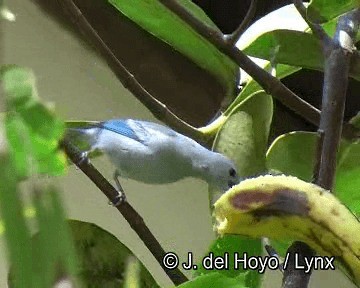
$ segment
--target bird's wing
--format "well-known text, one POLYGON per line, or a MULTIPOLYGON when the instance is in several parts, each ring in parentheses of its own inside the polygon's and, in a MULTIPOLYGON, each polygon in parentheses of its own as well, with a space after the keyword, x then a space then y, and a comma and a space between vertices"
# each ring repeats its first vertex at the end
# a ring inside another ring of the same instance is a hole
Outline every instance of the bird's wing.
POLYGON ((100 128, 108 130, 129 138, 139 142, 146 145, 153 139, 159 139, 165 137, 176 137, 177 133, 171 129, 162 125, 151 122, 138 120, 128 119, 115 119, 101 122, 97 126, 100 128))
POLYGON ((144 129, 149 132, 151 131, 154 133, 161 134, 167 137, 175 137, 179 134, 170 128, 153 122, 145 121, 133 120, 131 121, 136 122, 137 125, 142 127, 144 129))
POLYGON ((142 143, 145 141, 147 135, 145 135, 145 131, 142 130, 144 129, 138 129, 138 127, 134 127, 133 123, 131 123, 131 120, 123 119, 115 119, 106 121, 99 123, 97 127, 108 130, 118 134, 129 138, 139 142, 142 143))

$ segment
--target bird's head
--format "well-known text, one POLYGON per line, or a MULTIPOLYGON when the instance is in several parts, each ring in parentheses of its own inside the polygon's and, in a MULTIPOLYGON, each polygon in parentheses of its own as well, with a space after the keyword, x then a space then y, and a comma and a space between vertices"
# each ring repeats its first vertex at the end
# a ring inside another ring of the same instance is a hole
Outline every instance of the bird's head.
POLYGON ((204 179, 211 185, 213 185, 223 191, 226 191, 233 186, 239 183, 240 179, 235 165, 230 159, 220 153, 212 152, 212 155, 209 157, 202 163, 200 165, 201 172, 204 179))

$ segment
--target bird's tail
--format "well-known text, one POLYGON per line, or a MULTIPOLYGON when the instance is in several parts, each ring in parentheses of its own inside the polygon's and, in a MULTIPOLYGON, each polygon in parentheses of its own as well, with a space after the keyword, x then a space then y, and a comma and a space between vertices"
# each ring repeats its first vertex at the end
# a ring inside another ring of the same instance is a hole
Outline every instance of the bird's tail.
POLYGON ((66 139, 76 146, 82 151, 90 151, 94 149, 99 131, 98 132, 99 129, 92 127, 90 128, 67 128, 65 134, 64 138, 66 139))

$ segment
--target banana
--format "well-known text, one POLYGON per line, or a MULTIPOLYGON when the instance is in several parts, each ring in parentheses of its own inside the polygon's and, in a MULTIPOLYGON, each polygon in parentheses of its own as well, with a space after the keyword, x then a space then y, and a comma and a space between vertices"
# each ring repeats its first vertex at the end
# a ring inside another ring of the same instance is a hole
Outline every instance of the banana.
POLYGON ((233 187, 220 197, 214 205, 214 215, 216 219, 215 229, 219 235, 228 234, 238 234, 255 238, 266 237, 276 240, 297 240, 305 242, 320 255, 329 257, 335 256, 337 262, 344 271, 356 285, 360 287, 360 222, 334 195, 314 184, 303 181, 295 177, 282 175, 278 176, 267 175, 245 180, 233 187))

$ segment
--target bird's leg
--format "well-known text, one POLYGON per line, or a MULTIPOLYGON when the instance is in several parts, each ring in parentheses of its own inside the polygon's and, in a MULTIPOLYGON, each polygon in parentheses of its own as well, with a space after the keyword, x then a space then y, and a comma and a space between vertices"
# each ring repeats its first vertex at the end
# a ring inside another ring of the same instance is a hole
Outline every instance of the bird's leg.
POLYGON ((280 272, 284 272, 283 262, 282 262, 281 258, 276 251, 271 245, 270 240, 268 238, 264 237, 263 240, 265 249, 270 257, 276 257, 278 260, 280 264, 279 267, 280 272))
POLYGON ((121 176, 119 171, 117 169, 114 171, 114 175, 113 178, 116 184, 118 192, 119 192, 118 196, 112 201, 111 200, 113 206, 117 206, 122 204, 125 200, 126 202, 126 196, 124 191, 122 187, 118 178, 120 176, 121 176))

